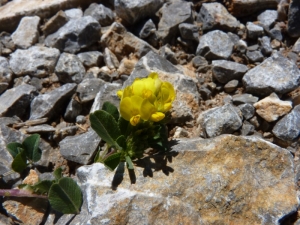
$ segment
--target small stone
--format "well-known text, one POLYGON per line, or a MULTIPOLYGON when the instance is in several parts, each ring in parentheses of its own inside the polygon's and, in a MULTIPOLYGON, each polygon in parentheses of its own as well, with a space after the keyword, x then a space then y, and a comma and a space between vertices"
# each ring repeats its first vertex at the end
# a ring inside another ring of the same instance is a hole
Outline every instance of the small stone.
POLYGON ((178 63, 175 53, 172 51, 168 45, 164 45, 166 46, 162 46, 160 49, 159 54, 164 58, 171 62, 172 64, 177 65, 178 63))
POLYGON ((241 112, 238 113, 239 109, 235 108, 233 105, 229 104, 225 104, 225 105, 221 107, 217 107, 206 111, 201 115, 200 123, 205 131, 208 138, 219 136, 219 135, 224 134, 232 133, 237 130, 242 126, 242 123, 241 112))
POLYGON ((72 54, 66 53, 62 53, 59 58, 55 68, 55 72, 61 82, 66 83, 73 83, 71 82, 79 83, 82 81, 86 71, 80 60, 78 56, 72 54))
POLYGON ((89 16, 87 16, 77 19, 72 19, 54 33, 46 37, 45 42, 46 46, 53 47, 65 52, 74 53, 78 52, 83 48, 88 47, 93 44, 100 40, 100 30, 101 26, 95 19, 89 16), (89 35, 85 35, 87 31, 89 35))
POLYGON ((243 115, 243 117, 247 120, 253 117, 255 113, 255 108, 252 104, 248 103, 246 103, 238 105, 238 107, 241 111, 243 115))
POLYGON ((282 41, 283 39, 283 37, 281 29, 279 26, 276 26, 269 31, 269 36, 273 39, 277 39, 275 40, 282 41))
POLYGON ((226 93, 230 93, 233 92, 237 89, 239 82, 238 80, 233 80, 229 81, 226 85, 225 83, 224 89, 226 93))
POLYGON ((264 59, 264 57, 260 51, 247 51, 246 55, 251 62, 262 62, 264 59))
POLYGON ((248 67, 242 64, 225 60, 213 60, 212 63, 212 72, 215 79, 221 83, 226 83, 232 80, 237 79, 241 79, 246 72, 248 71, 248 67))
POLYGON ((259 37, 263 36, 264 32, 264 31, 263 27, 262 27, 251 22, 247 22, 246 26, 247 30, 247 37, 251 39, 257 39, 259 37))
POLYGON ((39 181, 39 177, 36 171, 32 169, 30 169, 29 173, 22 182, 22 184, 34 185, 35 184, 39 181))
POLYGON ((241 129, 241 135, 244 136, 253 134, 255 130, 255 127, 253 125, 246 121, 244 121, 244 122, 241 129))
POLYGON ((67 107, 64 115, 64 119, 67 121, 73 122, 81 112, 82 110, 82 106, 78 101, 73 98, 72 98, 67 107))
POLYGON ((29 84, 33 86, 39 91, 43 89, 43 82, 40 78, 32 77, 29 82, 29 84))
POLYGON ((91 129, 87 132, 79 135, 67 137, 65 138, 60 142, 59 141, 60 151, 61 155, 68 160, 82 164, 86 164, 90 162, 91 161, 94 154, 98 147, 101 140, 97 133, 93 130, 91 129))
POLYGON ((259 14, 257 18, 259 22, 263 25, 268 28, 272 27, 275 23, 277 19, 278 15, 277 10, 265 10, 265 11, 259 14))
POLYGON ((107 26, 111 25, 114 21, 115 17, 113 11, 110 9, 101 4, 93 3, 85 10, 84 15, 85 16, 90 16, 94 18, 98 21, 101 26, 107 26))
POLYGON ((173 136, 173 138, 181 138, 188 137, 189 135, 188 131, 183 128, 179 127, 177 127, 173 136))
POLYGON ((69 9, 64 11, 66 15, 69 20, 72 19, 80 19, 83 15, 83 13, 81 9, 79 8, 72 8, 74 9, 69 9))
POLYGON ((38 26, 40 21, 40 17, 36 16, 32 16, 34 17, 24 17, 22 18, 16 31, 11 36, 13 41, 18 48, 22 48, 25 49, 33 45, 37 42, 39 37, 38 26))
POLYGON ((138 33, 139 33, 139 37, 144 39, 148 37, 156 31, 156 27, 155 25, 151 19, 150 19, 148 20, 147 20, 145 24, 142 27, 138 33))
POLYGON ((134 57, 133 57, 129 59, 126 56, 125 59, 124 57, 120 63, 118 70, 117 70, 119 74, 126 75, 130 75, 134 68, 134 67, 138 60, 134 57))
POLYGON ((299 37, 300 35, 300 23, 299 25, 300 17, 300 12, 299 10, 300 6, 300 2, 296 0, 291 0, 290 5, 289 3, 288 20, 288 28, 287 30, 290 36, 293 37, 299 37))
POLYGON ((84 79, 78 86, 76 92, 79 93, 79 97, 81 102, 83 103, 88 102, 95 99, 95 98, 97 94, 103 87, 105 83, 106 82, 98 78, 91 78, 89 79, 84 79))
POLYGON ((253 104, 257 102, 258 101, 258 97, 256 97, 250 94, 237 94, 239 95, 234 95, 232 98, 234 104, 237 105, 243 104, 246 103, 253 104))
POLYGON ((281 42, 275 39, 274 38, 271 42, 271 47, 274 49, 279 49, 281 46, 281 42))
POLYGON ((37 119, 45 117, 48 117, 49 119, 65 109, 66 105, 64 104, 69 101, 70 97, 75 93, 77 85, 75 84, 67 84, 55 89, 52 91, 45 94, 42 94, 38 96, 32 101, 31 106, 30 119, 37 119))
POLYGON ((261 52, 266 56, 270 56, 273 50, 271 46, 271 39, 268 37, 267 36, 263 36, 263 37, 258 39, 260 43, 261 47, 261 52))
POLYGON ((254 125, 257 130, 260 126, 262 122, 261 119, 260 120, 257 116, 253 116, 249 121, 252 125, 254 125))
POLYGON ((112 70, 114 69, 118 69, 118 68, 120 64, 117 58, 113 52, 108 49, 110 48, 105 48, 104 55, 104 61, 107 67, 112 70))
POLYGON ((76 118, 76 123, 81 124, 85 124, 86 123, 86 119, 85 116, 81 115, 78 115, 76 118))
POLYGON ((284 101, 280 100, 276 94, 272 93, 271 95, 265 98, 254 104, 254 106, 256 109, 256 113, 268 122, 272 122, 277 120, 280 116, 286 115, 292 108, 292 102, 288 101, 284 101))
POLYGON ((286 141, 293 141, 297 139, 299 137, 300 133, 300 105, 298 105, 294 107, 294 108, 290 113, 286 115, 281 119, 277 122, 272 131, 275 136, 280 139, 286 141))
POLYGON ((234 45, 236 46, 234 46, 237 51, 243 54, 245 53, 248 47, 246 42, 244 40, 240 40, 234 45))
POLYGON ((289 60, 285 57, 279 54, 274 54, 265 60, 259 65, 250 70, 244 75, 243 79, 243 83, 247 92, 250 93, 254 93, 260 95, 268 95, 274 92, 280 94, 287 93, 295 89, 299 86, 300 82, 300 73, 295 63, 289 60), (269 78, 272 77, 272 79, 269 78))
POLYGON ((0 82, 10 83, 12 79, 13 74, 8 61, 5 57, 0 56, 0 82))
POLYGON ((36 88, 32 86, 27 84, 23 84, 14 88, 12 88, 8 90, 1 95, 0 96, 0 115, 1 117, 6 116, 11 116, 9 117, 16 116, 21 117, 26 116, 27 113, 31 102, 36 94, 36 88))
POLYGON ((185 23, 181 23, 179 26, 179 30, 182 38, 185 39, 194 41, 199 42, 199 35, 198 30, 199 30, 198 26, 197 26, 193 24, 185 23))
POLYGON ((54 71, 55 66, 59 57, 60 53, 58 49, 37 46, 33 46, 25 50, 21 50, 19 49, 10 55, 11 57, 9 63, 11 68, 14 73, 18 76, 28 75, 36 77, 43 77, 47 76, 54 71))
POLYGON ((208 66, 208 62, 204 57, 200 56, 195 56, 192 60, 193 66, 196 68, 202 67, 204 66, 208 66))
POLYGON ((211 98, 212 94, 211 90, 210 90, 204 86, 203 86, 199 88, 199 92, 203 100, 207 100, 211 98))
POLYGON ((292 49, 292 51, 298 54, 300 53, 300 38, 299 38, 294 45, 292 49))
POLYGON ((49 36, 48 35, 53 33, 57 31, 57 30, 68 22, 68 19, 64 11, 61 10, 58 12, 45 23, 41 28, 45 36, 49 36))
POLYGON ((232 52, 234 44, 233 43, 227 34, 221 31, 217 30, 215 30, 207 33, 200 37, 199 44, 196 51, 196 55, 200 55, 205 57, 205 58, 210 60, 217 59, 225 59, 229 58, 232 52))
POLYGON ((77 54, 78 57, 84 66, 88 67, 99 66, 102 64, 103 60, 103 54, 101 52, 97 51, 92 51, 88 52, 85 52, 77 54))
POLYGON ((56 129, 50 125, 46 124, 44 124, 42 125, 32 126, 26 129, 26 131, 28 134, 41 133, 48 133, 55 132, 56 129))
POLYGON ((240 25, 239 21, 229 13, 225 7, 221 4, 216 2, 217 3, 203 3, 199 13, 198 16, 197 21, 204 23, 202 29, 205 30, 219 29, 222 30, 233 31, 239 27, 240 25))

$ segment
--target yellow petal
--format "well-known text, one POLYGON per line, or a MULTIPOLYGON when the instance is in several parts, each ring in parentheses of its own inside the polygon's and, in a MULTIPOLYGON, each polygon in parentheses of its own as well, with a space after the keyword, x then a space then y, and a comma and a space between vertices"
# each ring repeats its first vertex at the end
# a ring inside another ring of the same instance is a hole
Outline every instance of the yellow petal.
POLYGON ((121 99, 123 94, 123 90, 119 90, 118 92, 117 90, 117 96, 121 99))
POLYGON ((123 118, 128 121, 133 117, 140 114, 140 110, 143 100, 141 97, 137 96, 132 96, 130 97, 126 97, 121 100, 120 105, 120 113, 123 118))
POLYGON ((140 115, 135 115, 137 116, 132 116, 134 117, 130 118, 130 122, 132 126, 136 126, 140 121, 140 115))
POLYGON ((165 114, 161 112, 157 112, 153 114, 152 114, 150 118, 151 121, 157 122, 162 120, 163 118, 164 120, 165 114))
POLYGON ((172 104, 171 103, 167 103, 163 105, 165 106, 164 107, 163 112, 167 112, 168 111, 172 108, 172 104))
POLYGON ((168 82, 163 82, 162 85, 161 90, 161 94, 162 100, 164 103, 169 102, 173 102, 175 98, 175 92, 174 88, 172 84, 168 82))
POLYGON ((146 121, 149 120, 149 119, 151 115, 152 114, 156 112, 156 109, 153 104, 152 105, 148 99, 144 99, 141 105, 140 114, 142 119, 146 121))

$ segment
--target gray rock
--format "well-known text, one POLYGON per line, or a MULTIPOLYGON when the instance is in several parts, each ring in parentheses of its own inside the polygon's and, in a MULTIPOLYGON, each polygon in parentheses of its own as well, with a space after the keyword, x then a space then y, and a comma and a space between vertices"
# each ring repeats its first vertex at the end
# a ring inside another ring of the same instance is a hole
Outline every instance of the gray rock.
POLYGON ((235 62, 224 60, 213 60, 212 63, 212 72, 215 79, 221 83, 226 83, 232 80, 237 79, 241 79, 246 72, 248 71, 248 67, 242 64, 237 63, 235 62))
POLYGON ((165 164, 165 158, 157 156, 140 160, 135 168, 136 181, 133 186, 129 179, 128 170, 124 169, 124 175, 120 170, 115 173, 110 172, 103 164, 97 163, 87 166, 80 167, 77 171, 78 182, 83 192, 83 197, 89 212, 86 217, 91 225, 102 224, 117 224, 125 218, 132 224, 168 224, 172 217, 172 224, 187 224, 191 225, 208 224, 217 224, 225 220, 229 224, 252 224, 280 224, 281 219, 297 211, 298 202, 292 156, 287 150, 255 137, 238 137, 230 135, 223 135, 216 138, 207 140, 199 139, 179 139, 172 149, 178 155, 169 163, 165 164), (116 186, 117 177, 124 179, 113 192, 111 188, 116 186), (249 216, 249 208, 251 208, 251 216, 249 216), (144 177, 148 175, 155 178, 144 177), (233 211, 236 215, 232 216, 233 211))
POLYGON ((8 62, 8 60, 4 57, 0 56, 0 82, 3 82, 10 83, 12 79, 12 71, 8 62))
POLYGON ((113 11, 110 9, 101 4, 92 3, 85 11, 84 14, 84 16, 90 16, 94 18, 98 21, 101 26, 107 26, 111 25, 114 21, 115 17, 113 11))
POLYGON ((86 123, 86 119, 85 116, 81 115, 78 115, 76 118, 76 123, 81 124, 85 124, 86 123))
POLYGON ((113 52, 108 49, 110 48, 105 48, 104 53, 104 61, 107 67, 112 70, 114 69, 118 69, 120 64, 118 59, 113 52))
POLYGON ((217 59, 226 59, 230 57, 234 45, 229 36, 225 33, 221 31, 217 30, 215 30, 207 33, 200 37, 199 44, 196 51, 196 55, 200 55, 205 57, 205 58, 210 60, 217 59))
POLYGON ((134 0, 129 1, 127 0, 115 0, 114 5, 116 14, 119 17, 127 23, 129 24, 133 24, 138 21, 144 18, 154 16, 156 12, 160 9, 164 2, 163 0, 142 0, 144 1, 134 0))
POLYGON ((59 142, 63 139, 68 136, 74 136, 78 130, 79 127, 77 125, 75 126, 68 126, 60 128, 57 128, 55 134, 53 136, 53 141, 54 139, 57 143, 59 142))
POLYGON ((74 9, 69 9, 64 11, 66 15, 68 18, 69 19, 78 19, 82 17, 83 15, 83 11, 79 8, 72 8, 74 9))
POLYGON ((46 124, 42 124, 44 125, 30 126, 30 127, 26 129, 26 133, 30 134, 39 133, 52 133, 56 131, 56 130, 53 126, 46 124))
POLYGON ((255 62, 262 62, 264 59, 264 57, 260 51, 248 51, 247 50, 246 55, 250 61, 254 63, 255 62))
POLYGON ((57 30, 68 22, 68 18, 65 13, 65 12, 61 10, 58 12, 45 23, 41 28, 45 36, 49 36, 48 35, 53 33, 57 31, 57 30))
POLYGON ((97 78, 92 78, 88 79, 84 79, 78 86, 76 92, 79 93, 79 97, 81 102, 83 103, 88 102, 94 99, 99 91, 102 89, 105 83, 106 82, 101 79, 97 78))
POLYGON ((283 36, 281 28, 278 26, 276 26, 269 31, 269 36, 273 39, 277 39, 275 40, 281 41, 283 40, 283 36))
POLYGON ((253 117, 255 113, 255 108, 252 104, 248 103, 246 103, 238 105, 238 107, 241 111, 243 115, 243 117, 247 120, 253 117))
POLYGON ((285 141, 293 141, 297 139, 299 137, 300 133, 300 105, 298 105, 294 107, 294 108, 290 113, 286 115, 281 119, 277 122, 272 131, 273 133, 276 137, 285 141))
POLYGON ((208 61, 203 57, 199 56, 195 56, 192 60, 192 63, 195 68, 204 67, 208 66, 208 61))
POLYGON ((68 160, 82 164, 86 164, 92 161, 92 158, 97 150, 98 147, 101 140, 97 133, 93 130, 91 129, 87 132, 79 135, 67 137, 65 138, 60 142, 59 141, 60 151, 61 155, 68 160))
POLYGON ((269 56, 270 56, 273 50, 271 46, 271 39, 267 36, 263 36, 263 37, 258 39, 260 43, 261 47, 261 52, 264 54, 262 55, 269 56))
POLYGON ((229 13, 225 7, 222 4, 218 3, 203 3, 197 18, 197 22, 198 21, 203 23, 202 28, 204 30, 208 30, 217 29, 222 30, 233 31, 239 27, 240 25, 239 21, 229 13))
POLYGON ((230 104, 225 104, 224 106, 218 107, 208 110, 204 112, 200 115, 200 123, 205 132, 207 137, 209 138, 218 136, 222 134, 228 134, 232 133, 237 130, 242 126, 242 118, 241 113, 239 109, 230 104))
POLYGON ((246 26, 247 30, 247 37, 251 39, 257 39, 259 37, 263 36, 264 32, 264 31, 263 27, 262 27, 251 22, 247 22, 246 26))
POLYGON ((98 110, 102 109, 103 103, 107 101, 108 101, 114 105, 119 108, 119 105, 120 101, 117 95, 117 91, 121 89, 121 85, 120 84, 112 83, 105 83, 101 89, 97 94, 94 101, 90 111, 91 114, 97 110, 98 110))
POLYGON ((257 18, 260 23, 264 26, 268 28, 271 28, 275 23, 277 19, 278 15, 278 14, 277 10, 265 10, 265 11, 259 14, 257 18))
POLYGON ((6 89, 7 91, 7 89, 9 85, 8 83, 4 82, 0 82, 0 94, 2 94, 6 89))
POLYGON ((102 64, 103 60, 103 54, 101 52, 97 51, 92 51, 88 52, 85 52, 77 54, 78 57, 84 66, 88 67, 99 66, 102 64))
POLYGON ((240 40, 235 44, 234 48, 237 49, 235 50, 243 54, 247 51, 248 46, 246 42, 244 40, 240 40))
POLYGON ((0 35, 0 41, 2 44, 4 49, 2 49, 2 53, 7 52, 5 53, 9 54, 13 51, 15 50, 15 45, 13 41, 12 42, 11 34, 6 32, 1 32, 0 35))
POLYGON ((28 84, 29 84, 35 87, 38 91, 42 90, 43 86, 43 82, 40 78, 32 77, 29 82, 28 84))
POLYGON ((107 31, 102 34, 101 40, 101 44, 104 49, 106 47, 116 55, 118 59, 122 59, 126 57, 130 59, 129 54, 133 54, 138 58, 140 58, 145 55, 150 51, 152 51, 156 52, 157 51, 146 42, 140 39, 131 33, 127 31, 125 27, 122 24, 115 22, 107 29, 107 31))
POLYGON ((159 51, 160 56, 161 56, 171 62, 172 64, 177 65, 178 63, 175 53, 169 48, 171 46, 166 45, 164 46, 162 46, 159 51))
POLYGON ((66 83, 72 83, 70 82, 80 83, 85 75, 85 69, 80 60, 78 56, 72 54, 66 53, 62 53, 59 58, 55 68, 55 72, 61 82, 66 83))
POLYGON ((181 37, 184 39, 190 40, 194 41, 199 42, 199 35, 198 31, 199 29, 197 25, 187 23, 183 23, 179 25, 179 29, 181 37))
POLYGON ((87 47, 100 40, 100 30, 101 26, 95 19, 89 16, 86 16, 78 19, 72 19, 68 22, 56 32, 46 37, 45 42, 46 46, 54 47, 62 51, 71 53, 75 53, 79 51, 83 48, 87 47))
POLYGON ((248 93, 254 93, 258 95, 268 95, 274 92, 279 94, 283 94, 291 91, 298 87, 300 82, 300 72, 295 63, 289 60, 283 56, 277 53, 263 61, 264 62, 250 70, 244 75, 243 80, 244 85, 248 93), (272 77, 272 79, 269 78, 272 77))
POLYGON ((256 97, 250 94, 240 94, 232 96, 232 100, 235 105, 238 105, 246 103, 253 104, 257 102, 258 101, 258 97, 256 97))
POLYGON ((6 116, 15 116, 21 117, 26 116, 26 114, 32 100, 36 94, 36 88, 30 85, 26 84, 24 84, 8 90, 1 95, 0 98, 0 115, 1 117, 6 116))
POLYGON ((152 20, 150 19, 148 20, 147 20, 145 24, 142 27, 138 33, 140 38, 143 38, 144 39, 148 37, 156 31, 156 27, 152 20))
POLYGON ((82 110, 82 106, 78 101, 73 98, 72 98, 67 107, 64 115, 64 119, 69 122, 75 122, 73 121, 77 120, 77 116, 79 116, 82 110))
POLYGON ((11 55, 10 61, 9 61, 12 71, 18 76, 28 75, 38 77, 43 77, 47 76, 53 72, 58 59, 60 53, 58 49, 37 46, 33 46, 26 50, 17 50, 13 53, 11 55))
POLYGON ((255 127, 253 125, 246 121, 244 121, 244 122, 241 129, 241 135, 244 136, 253 134, 255 130, 255 127))
POLYGON ((232 80, 230 81, 224 85, 224 90, 226 93, 230 93, 235 91, 237 88, 239 84, 239 81, 237 80, 232 80))
MULTIPOLYGON (((300 53, 300 38, 299 38, 294 45, 292 49, 292 51, 298 54, 300 53)), ((0 69, 1 71, 1 66, 0 69)), ((1 60, 1 56, 0 58, 1 60)))
POLYGON ((38 96, 31 102, 31 106, 30 119, 37 119, 41 118, 46 117, 50 119, 58 114, 66 108, 66 107, 65 103, 69 101, 71 96, 75 93, 77 85, 75 84, 66 84, 62 86, 53 90, 52 91, 45 94, 42 94, 38 96))
POLYGON ((19 48, 25 49, 33 45, 37 42, 39 37, 38 26, 40 21, 40 17, 36 16, 32 16, 34 17, 23 17, 20 22, 18 27, 11 37, 16 46, 19 48))
POLYGON ((299 11, 300 6, 300 2, 296 0, 291 0, 290 5, 289 3, 288 21, 288 28, 287 30, 290 36, 293 37, 299 37, 300 35, 300 26, 299 22, 300 18, 300 9, 299 11))
POLYGON ((178 2, 173 2, 169 4, 164 4, 160 11, 162 15, 158 25, 157 35, 162 41, 164 45, 168 42, 173 40, 178 36, 179 32, 178 26, 182 23, 193 23, 193 17, 192 15, 191 2, 180 1, 178 2))
POLYGON ((207 88, 208 87, 202 86, 199 88, 199 92, 203 100, 207 100, 211 98, 212 95, 212 91, 207 88))

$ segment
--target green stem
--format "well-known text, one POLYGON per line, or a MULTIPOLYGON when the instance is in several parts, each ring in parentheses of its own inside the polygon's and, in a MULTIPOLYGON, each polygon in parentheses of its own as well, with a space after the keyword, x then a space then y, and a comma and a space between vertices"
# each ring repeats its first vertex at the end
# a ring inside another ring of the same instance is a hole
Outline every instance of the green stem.
POLYGON ((44 195, 40 195, 31 193, 30 191, 19 189, 0 189, 0 196, 11 197, 11 196, 16 197, 30 197, 43 198, 48 199, 48 197, 44 195))

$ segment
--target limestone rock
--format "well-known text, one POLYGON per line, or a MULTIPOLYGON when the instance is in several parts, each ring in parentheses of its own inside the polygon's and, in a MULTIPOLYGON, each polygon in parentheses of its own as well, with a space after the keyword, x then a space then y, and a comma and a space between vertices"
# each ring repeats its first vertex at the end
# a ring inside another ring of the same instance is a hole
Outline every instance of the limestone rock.
POLYGON ((225 60, 213 60, 212 63, 212 71, 213 75, 216 79, 217 80, 222 83, 226 83, 234 79, 241 79, 246 72, 248 71, 248 67, 242 64, 225 60))
POLYGON ((296 0, 291 0, 290 5, 289 3, 288 21, 288 28, 287 30, 290 36, 295 37, 300 37, 300 26, 298 20, 299 22, 300 16, 300 12, 299 8, 300 6, 300 2, 296 0))
POLYGON ((277 54, 273 54, 273 55, 265 60, 259 65, 250 70, 244 75, 243 80, 244 85, 247 93, 254 93, 258 95, 268 95, 274 92, 279 94, 283 94, 291 91, 295 89, 299 86, 300 82, 300 74, 299 70, 293 61, 290 60, 281 55, 277 54), (272 79, 269 78, 272 77, 272 79))
POLYGON ((238 95, 234 95, 232 99, 233 103, 237 105, 247 103, 253 104, 258 101, 258 97, 254 96, 250 94, 236 94, 238 95))
POLYGON ((272 93, 271 95, 265 98, 254 104, 254 106, 256 109, 256 113, 268 122, 272 122, 277 120, 280 116, 286 115, 292 108, 292 102, 288 101, 284 101, 280 100, 276 94, 272 93))
POLYGON ((20 48, 25 49, 31 46, 37 42, 39 37, 38 24, 39 26, 40 19, 37 15, 33 17, 23 17, 21 20, 19 25, 17 29, 12 35, 12 39, 16 46, 20 48))
POLYGON ((52 91, 45 94, 42 94, 38 96, 32 101, 31 106, 30 119, 37 119, 45 117, 48 117, 49 119, 54 116, 59 112, 63 110, 66 106, 65 104, 75 92, 76 90, 77 85, 75 84, 67 84, 55 89, 52 91))
POLYGON ((260 23, 266 27, 269 28, 274 25, 278 17, 278 14, 277 10, 267 10, 263 11, 263 12, 259 14, 257 18, 260 23))
POLYGON ((0 115, 1 117, 6 116, 17 116, 21 117, 25 116, 31 102, 36 94, 36 88, 30 85, 26 84, 24 84, 8 90, 1 95, 0 96, 0 115))
POLYGON ((65 12, 60 10, 59 12, 58 12, 45 23, 41 28, 45 36, 49 36, 48 35, 53 33, 57 31, 57 30, 68 22, 68 18, 65 13, 65 12))
POLYGON ((9 64, 7 59, 4 57, 0 56, 0 82, 10 83, 12 79, 12 71, 9 64))
POLYGON ((101 39, 101 43, 104 48, 106 47, 116 55, 119 61, 125 57, 127 57, 132 53, 136 55, 136 57, 140 58, 145 55, 150 51, 155 51, 156 53, 156 50, 146 42, 140 39, 131 33, 127 31, 125 27, 121 24, 116 22, 114 22, 106 32, 102 35, 101 39))
POLYGON ((114 22, 115 16, 112 10, 108 8, 101 4, 92 3, 85 11, 84 14, 84 16, 91 16, 97 20, 101 26, 108 26, 110 25, 114 22))
POLYGON ((203 30, 219 29, 222 30, 232 31, 239 27, 240 24, 238 20, 229 13, 225 7, 221 4, 216 2, 217 3, 206 3, 202 4, 197 20, 203 23, 203 30))
POLYGON ((102 89, 105 83, 106 82, 101 79, 97 78, 91 78, 87 79, 84 79, 78 86, 76 92, 79 93, 79 97, 81 102, 83 103, 88 102, 94 99, 99 91, 102 89))
POLYGON ((86 16, 81 18, 75 19, 71 19, 62 27, 54 33, 46 37, 45 42, 46 46, 53 47, 65 52, 74 53, 78 52, 83 48, 87 47, 100 40, 100 29, 101 27, 97 20, 90 16, 86 16), (89 35, 86 35, 87 31, 89 35))
POLYGON ((81 167, 77 171, 77 176, 83 192, 84 200, 90 213, 88 217, 92 225, 101 223, 116 224, 126 223, 131 224, 189 224, 193 225, 206 224, 280 224, 280 220, 287 215, 297 211, 298 202, 294 179, 292 155, 286 150, 255 137, 237 137, 229 135, 224 135, 216 138, 207 140, 199 139, 181 139, 172 147, 174 155, 170 164, 165 157, 160 155, 136 161, 134 184, 131 184, 126 168, 124 176, 120 167, 115 175, 99 163, 81 167), (117 190, 112 192, 111 187, 117 190))
POLYGON ((251 22, 247 22, 246 26, 247 30, 247 37, 251 39, 256 39, 261 36, 263 36, 264 32, 264 31, 263 27, 262 27, 251 22))
POLYGON ((80 53, 77 55, 80 60, 84 66, 88 67, 99 66, 102 64, 103 60, 103 54, 101 52, 97 51, 88 51, 90 52, 86 52, 80 53))
POLYGON ((178 26, 182 23, 193 23, 192 11, 191 7, 191 3, 183 1, 175 2, 177 1, 173 2, 169 3, 171 4, 165 4, 160 11, 162 15, 158 25, 157 36, 162 40, 163 44, 165 44, 178 36, 179 32, 178 26))
POLYGON ((144 1, 136 0, 115 0, 114 5, 115 7, 115 11, 118 17, 122 18, 126 23, 131 24, 131 25, 140 20, 144 18, 153 16, 163 4, 164 0, 142 0, 144 1))
POLYGON ((185 39, 194 41, 199 42, 199 32, 198 34, 199 29, 197 25, 186 23, 182 23, 179 25, 179 29, 181 37, 185 39))
POLYGON ((223 32, 218 30, 214 30, 207 33, 200 37, 199 44, 196 51, 196 55, 200 55, 205 57, 205 58, 210 60, 217 59, 227 59, 231 55, 233 48, 234 44, 226 33, 223 32))
POLYGON ((60 53, 58 49, 37 46, 33 46, 25 50, 17 50, 12 54, 9 62, 12 70, 17 76, 28 75, 39 77, 43 77, 47 76, 54 71, 54 68, 59 57, 60 53))
POLYGON ((300 133, 300 105, 297 105, 290 113, 286 115, 281 119, 277 122, 272 131, 275 136, 285 141, 293 141, 297 139, 299 137, 300 133))
POLYGON ((68 19, 78 19, 82 17, 83 15, 83 11, 79 8, 72 8, 64 11, 68 19))

